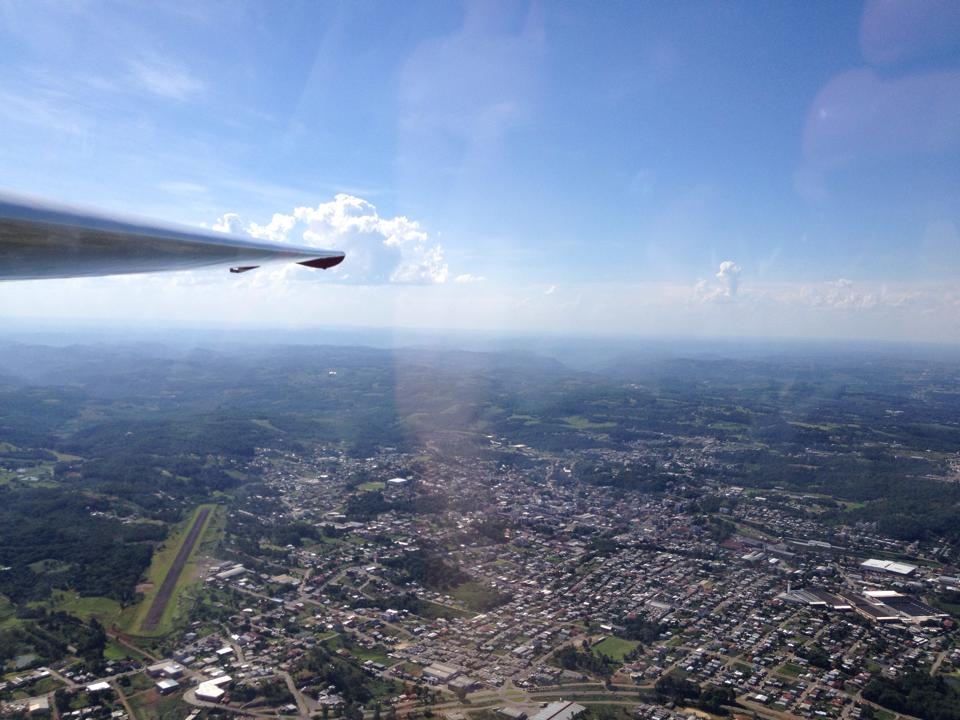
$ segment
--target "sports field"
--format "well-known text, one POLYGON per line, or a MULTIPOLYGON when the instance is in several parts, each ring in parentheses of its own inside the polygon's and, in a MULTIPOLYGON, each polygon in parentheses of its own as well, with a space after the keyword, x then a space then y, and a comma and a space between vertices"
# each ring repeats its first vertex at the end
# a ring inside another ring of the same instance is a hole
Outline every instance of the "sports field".
POLYGON ((606 655, 614 660, 618 662, 623 662, 626 655, 635 649, 640 643, 637 641, 625 639, 613 636, 609 636, 593 646, 593 650, 598 653, 606 655))

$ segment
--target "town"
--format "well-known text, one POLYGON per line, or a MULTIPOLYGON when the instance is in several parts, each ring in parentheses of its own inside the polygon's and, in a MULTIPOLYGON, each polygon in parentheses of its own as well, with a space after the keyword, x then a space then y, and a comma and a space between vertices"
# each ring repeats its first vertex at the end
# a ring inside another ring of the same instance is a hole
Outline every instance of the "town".
MULTIPOLYGON (((710 480, 691 493, 682 480, 695 464, 718 469, 708 452, 674 453, 677 483, 666 493, 648 494, 573 482, 574 469, 506 438, 490 438, 514 463, 384 452, 374 458, 354 459, 322 447, 314 455, 262 448, 251 464, 263 477, 263 492, 232 508, 217 556, 203 559, 196 602, 182 632, 137 664, 112 663, 97 677, 54 666, 7 684, 60 680, 58 695, 77 690, 107 701, 114 720, 122 718, 131 681, 206 712, 244 716, 471 716, 481 711, 542 720, 611 704, 639 718, 687 717, 698 699, 716 713, 737 712, 765 716, 852 718, 891 715, 864 696, 873 679, 951 672, 960 660, 951 616, 923 599, 941 592, 957 592, 960 580, 941 574, 949 550, 895 542, 868 525, 827 529, 815 520, 818 499, 776 489, 762 492, 710 480), (281 546, 269 539, 286 531, 291 541, 281 546), (325 672, 317 669, 323 659, 336 662, 325 672), (415 466, 419 476, 394 474, 415 466)), ((42 712, 51 702, 37 697, 7 706, 42 712)), ((95 716, 96 703, 61 717, 95 716)))

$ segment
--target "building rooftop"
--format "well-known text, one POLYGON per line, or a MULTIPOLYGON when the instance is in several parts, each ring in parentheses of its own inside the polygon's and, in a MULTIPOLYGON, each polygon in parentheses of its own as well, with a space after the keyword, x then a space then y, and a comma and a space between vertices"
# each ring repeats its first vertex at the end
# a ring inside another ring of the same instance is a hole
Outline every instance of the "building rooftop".
POLYGON ((577 703, 560 701, 551 703, 534 715, 530 720, 571 720, 586 709, 577 703))
POLYGON ((875 559, 871 558, 861 563, 861 567, 867 570, 886 572, 901 575, 909 575, 915 572, 918 568, 914 565, 894 561, 875 559))

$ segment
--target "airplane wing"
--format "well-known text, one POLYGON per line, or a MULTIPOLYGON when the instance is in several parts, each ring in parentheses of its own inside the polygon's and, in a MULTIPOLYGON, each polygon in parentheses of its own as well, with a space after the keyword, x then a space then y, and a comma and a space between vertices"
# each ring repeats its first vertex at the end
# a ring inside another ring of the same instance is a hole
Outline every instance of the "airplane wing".
POLYGON ((246 272, 266 262, 281 260, 324 269, 338 265, 344 258, 344 252, 255 240, 235 235, 119 217, 0 194, 0 281, 76 277, 183 270, 229 265, 231 272, 246 272))

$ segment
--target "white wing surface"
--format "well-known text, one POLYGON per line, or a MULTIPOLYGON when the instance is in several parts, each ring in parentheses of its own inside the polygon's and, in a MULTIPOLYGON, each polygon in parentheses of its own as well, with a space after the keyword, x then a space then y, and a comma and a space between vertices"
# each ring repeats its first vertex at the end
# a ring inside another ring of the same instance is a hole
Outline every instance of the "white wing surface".
POLYGON ((254 240, 245 237, 149 221, 125 218, 7 195, 0 195, 0 280, 19 280, 92 276, 184 270, 221 266, 229 267, 232 272, 244 272, 270 261, 288 261, 314 268, 330 268, 343 261, 344 252, 254 240))

